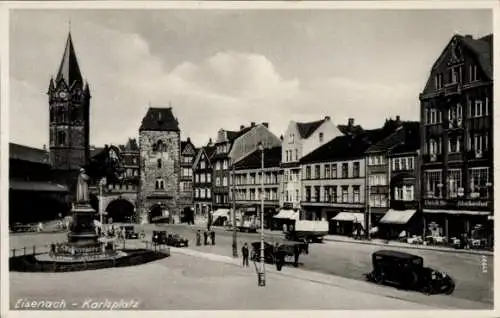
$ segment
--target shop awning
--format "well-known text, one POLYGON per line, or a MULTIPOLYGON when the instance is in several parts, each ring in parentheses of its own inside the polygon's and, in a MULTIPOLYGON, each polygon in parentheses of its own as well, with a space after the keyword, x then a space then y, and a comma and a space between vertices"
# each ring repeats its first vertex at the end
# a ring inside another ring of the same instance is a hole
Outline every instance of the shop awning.
POLYGON ((492 212, 490 211, 480 211, 460 210, 450 210, 430 209, 423 209, 423 213, 442 214, 462 215, 481 215, 485 216, 490 214, 492 212))
POLYGON ((295 217, 297 212, 293 211, 295 210, 287 209, 281 209, 278 214, 274 216, 274 218, 281 219, 296 219, 296 217, 295 217))
POLYGON ((364 224, 364 214, 362 213, 348 212, 339 212, 336 216, 332 218, 332 220, 337 221, 346 221, 351 222, 364 224))
POLYGON ((217 210, 213 212, 213 215, 212 213, 213 218, 222 217, 227 217, 230 211, 229 209, 217 209, 217 210))
POLYGON ((416 212, 416 210, 395 210, 389 209, 385 214, 380 220, 379 222, 381 223, 392 224, 406 224, 416 212))
POLYGON ((26 191, 50 192, 59 192, 66 193, 70 191, 65 186, 58 184, 46 182, 36 181, 19 181, 11 180, 9 183, 9 187, 11 190, 26 191))

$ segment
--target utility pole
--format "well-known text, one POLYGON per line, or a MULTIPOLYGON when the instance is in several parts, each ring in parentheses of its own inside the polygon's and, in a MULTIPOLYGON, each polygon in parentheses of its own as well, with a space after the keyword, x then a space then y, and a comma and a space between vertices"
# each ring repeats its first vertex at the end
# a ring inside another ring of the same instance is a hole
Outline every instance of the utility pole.
POLYGON ((236 213, 235 192, 235 166, 233 162, 232 163, 232 176, 231 180, 232 204, 232 214, 233 234, 233 238, 232 247, 233 257, 236 258, 238 257, 237 242, 237 236, 236 217, 236 213))
POLYGON ((260 228, 260 258, 261 270, 259 274, 258 284, 262 287, 266 286, 265 271, 265 264, 264 241, 264 146, 260 141, 259 146, 259 150, 261 150, 261 203, 260 228))

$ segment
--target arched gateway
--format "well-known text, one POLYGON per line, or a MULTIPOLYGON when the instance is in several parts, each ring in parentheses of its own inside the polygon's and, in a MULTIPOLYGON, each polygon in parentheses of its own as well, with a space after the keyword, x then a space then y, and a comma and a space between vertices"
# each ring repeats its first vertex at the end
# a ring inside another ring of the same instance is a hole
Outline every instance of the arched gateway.
POLYGON ((108 219, 112 218, 113 222, 124 223, 134 223, 136 220, 135 209, 134 204, 127 200, 123 198, 119 198, 110 202, 105 210, 107 214, 108 219))

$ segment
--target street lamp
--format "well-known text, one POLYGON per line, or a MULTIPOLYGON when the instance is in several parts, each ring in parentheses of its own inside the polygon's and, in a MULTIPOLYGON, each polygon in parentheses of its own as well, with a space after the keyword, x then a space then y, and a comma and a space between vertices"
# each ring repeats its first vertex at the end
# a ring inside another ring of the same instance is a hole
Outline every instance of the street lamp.
POLYGON ((105 184, 107 179, 103 178, 99 181, 99 209, 101 228, 103 224, 103 187, 105 184))
POLYGON ((236 214, 235 193, 235 166, 233 162, 232 164, 232 176, 231 180, 232 190, 231 188, 232 196, 232 208, 233 212, 232 214, 233 232, 233 238, 232 247, 233 257, 236 258, 238 257, 237 244, 237 235, 236 218, 236 214))
POLYGON ((264 147, 261 141, 260 143, 259 141, 258 148, 261 152, 261 209, 260 228, 261 226, 260 233, 260 262, 261 266, 260 271, 258 274, 258 282, 259 286, 264 287, 266 283, 265 280, 265 264, 264 259, 265 261, 264 250, 264 147))

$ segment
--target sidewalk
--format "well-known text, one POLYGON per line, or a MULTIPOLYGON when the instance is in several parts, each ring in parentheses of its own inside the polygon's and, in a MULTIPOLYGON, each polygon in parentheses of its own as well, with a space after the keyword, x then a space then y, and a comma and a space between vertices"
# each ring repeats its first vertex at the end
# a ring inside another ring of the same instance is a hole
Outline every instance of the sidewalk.
POLYGON ((394 241, 387 241, 379 239, 373 239, 369 241, 365 240, 356 240, 353 238, 344 236, 336 235, 328 235, 324 237, 324 241, 340 242, 371 245, 387 247, 395 247, 411 249, 427 250, 431 250, 450 253, 472 254, 481 255, 494 255, 493 251, 481 250, 471 250, 457 249, 446 247, 423 245, 417 245, 405 243, 394 241))
MULTIPOLYGON (((347 293, 358 293, 365 299, 375 297, 389 298, 442 309, 488 309, 489 304, 441 295, 428 296, 417 292, 400 290, 385 286, 378 285, 364 281, 357 280, 314 272, 288 266, 283 267, 282 271, 277 271, 275 265, 266 264, 266 270, 268 285, 273 285, 276 278, 272 277, 280 277, 289 280, 295 280, 322 285, 326 288, 333 288, 343 290, 347 293)), ((172 255, 179 254, 186 255, 226 264, 241 268, 241 259, 217 254, 207 253, 185 248, 171 248, 172 255)), ((257 274, 254 264, 250 264, 251 269, 254 273, 255 285, 257 285, 257 274)))
MULTIPOLYGON (((323 241, 330 242, 338 242, 360 244, 388 247, 395 247, 411 249, 428 250, 450 253, 470 254, 479 255, 486 255, 493 256, 495 252, 484 250, 474 250, 456 249, 447 247, 423 245, 417 245, 393 241, 385 241, 380 239, 364 240, 355 240, 354 238, 340 235, 326 235, 323 241)), ((263 234, 270 236, 283 236, 283 232, 279 230, 273 230, 265 229, 263 234)), ((206 229, 206 222, 202 223, 195 222, 195 225, 175 224, 179 226, 189 226, 198 229, 206 229)), ((217 232, 222 232, 233 231, 228 229, 221 226, 211 226, 217 232)), ((260 231, 256 232, 260 234, 260 231)))

